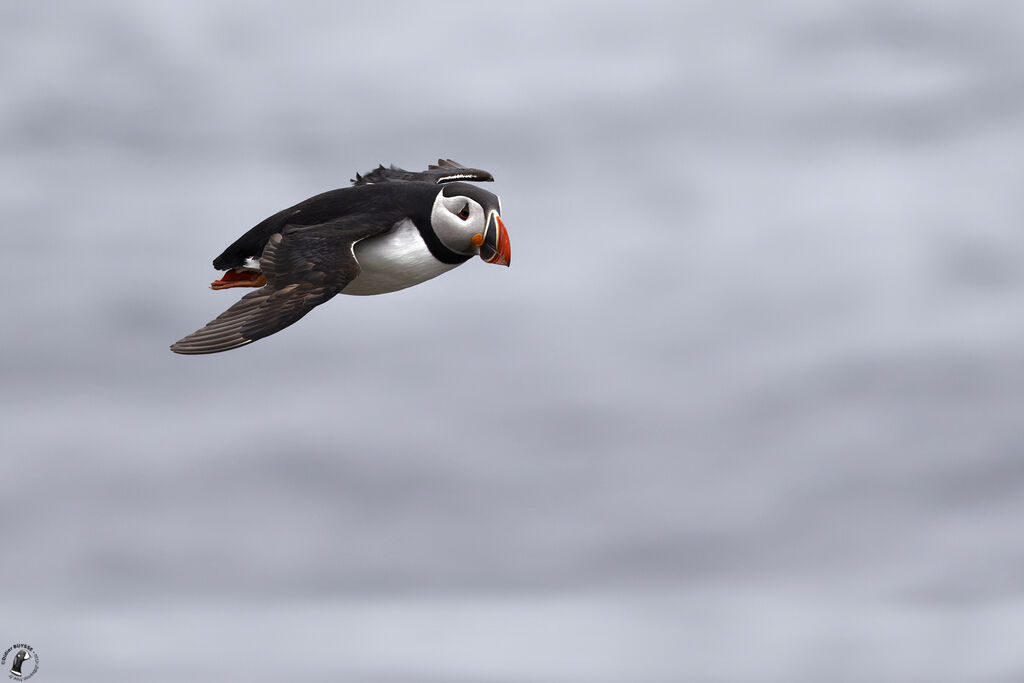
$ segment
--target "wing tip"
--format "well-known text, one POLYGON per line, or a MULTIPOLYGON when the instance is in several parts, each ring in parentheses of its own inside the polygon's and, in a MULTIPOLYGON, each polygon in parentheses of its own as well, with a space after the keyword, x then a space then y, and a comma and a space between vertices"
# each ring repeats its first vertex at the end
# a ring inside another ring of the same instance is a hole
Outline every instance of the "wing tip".
POLYGON ((188 335, 188 336, 176 342, 169 347, 172 352, 181 355, 200 355, 217 353, 234 349, 251 344, 257 340, 251 339, 246 339, 236 340, 229 342, 201 343, 199 340, 189 341, 194 335, 188 335))
POLYGON ((375 169, 366 173, 356 173, 354 178, 349 181, 355 186, 391 182, 409 181, 430 182, 434 184, 441 184, 458 181, 479 182, 494 182, 494 177, 490 172, 468 167, 451 159, 439 158, 436 164, 429 164, 426 171, 408 171, 393 164, 386 168, 382 163, 375 169))

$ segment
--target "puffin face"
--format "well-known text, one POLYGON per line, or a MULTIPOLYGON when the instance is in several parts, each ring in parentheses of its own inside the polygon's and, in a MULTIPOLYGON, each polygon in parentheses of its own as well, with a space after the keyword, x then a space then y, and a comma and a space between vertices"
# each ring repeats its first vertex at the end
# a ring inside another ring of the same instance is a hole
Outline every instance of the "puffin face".
POLYGON ((475 186, 464 183, 451 183, 444 186, 437 194, 431 213, 431 225, 439 240, 449 249, 459 254, 478 254, 485 262, 508 266, 510 262, 510 245, 507 231, 500 217, 500 202, 496 196, 475 186))

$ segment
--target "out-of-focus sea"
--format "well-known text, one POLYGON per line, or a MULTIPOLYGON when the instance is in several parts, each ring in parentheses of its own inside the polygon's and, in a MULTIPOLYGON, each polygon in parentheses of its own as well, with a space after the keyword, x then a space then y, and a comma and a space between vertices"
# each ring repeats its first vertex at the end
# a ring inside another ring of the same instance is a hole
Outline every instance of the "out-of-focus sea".
POLYGON ((39 656, 38 682, 344 681, 377 683, 988 682, 1024 680, 1024 130, 1024 10, 1014 2, 300 2, 7 0, 0 8, 0 203, 4 297, 0 344, 0 649, 27 642, 39 656), (286 331, 239 350, 207 357, 176 357, 167 346, 221 312, 238 293, 209 291, 212 257, 262 218, 384 162, 418 170, 442 155, 494 173, 512 243, 511 269, 472 262, 427 284, 383 297, 338 297, 286 331))

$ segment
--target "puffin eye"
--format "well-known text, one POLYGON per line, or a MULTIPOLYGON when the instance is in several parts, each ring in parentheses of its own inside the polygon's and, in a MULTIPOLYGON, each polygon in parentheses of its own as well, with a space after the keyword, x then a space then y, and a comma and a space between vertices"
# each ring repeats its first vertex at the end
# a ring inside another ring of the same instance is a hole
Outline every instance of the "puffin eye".
POLYGON ((463 220, 468 220, 470 214, 468 202, 457 215, 463 220))

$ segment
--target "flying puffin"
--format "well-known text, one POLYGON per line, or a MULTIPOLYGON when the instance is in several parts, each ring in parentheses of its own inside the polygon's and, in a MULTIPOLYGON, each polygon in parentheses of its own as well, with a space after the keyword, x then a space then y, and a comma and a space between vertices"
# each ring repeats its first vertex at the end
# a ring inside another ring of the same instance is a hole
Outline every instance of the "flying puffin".
POLYGON ((357 174, 352 186, 319 194, 267 218, 240 237, 213 261, 214 268, 226 271, 211 288, 257 287, 205 326, 173 344, 171 350, 180 354, 206 354, 234 349, 282 330, 337 294, 370 295, 400 290, 427 281, 479 255, 485 262, 508 266, 510 262, 509 237, 501 218, 499 197, 468 182, 494 181, 491 173, 463 166, 451 160, 441 159, 422 173, 382 166, 364 175, 357 174))

